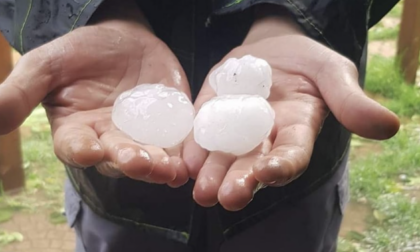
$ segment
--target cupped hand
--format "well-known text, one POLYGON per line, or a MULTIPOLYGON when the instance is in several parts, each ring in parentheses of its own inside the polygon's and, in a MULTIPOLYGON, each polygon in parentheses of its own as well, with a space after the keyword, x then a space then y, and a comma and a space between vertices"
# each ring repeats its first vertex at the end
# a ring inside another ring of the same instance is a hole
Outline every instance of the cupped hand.
POLYGON ((24 55, 8 78, 0 86, 0 134, 5 134, 18 127, 37 105, 42 102, 50 122, 53 136, 55 153, 61 161, 73 167, 84 168, 94 166, 105 175, 116 177, 127 176, 134 179, 155 183, 168 184, 175 187, 186 183, 189 177, 186 167, 180 156, 181 146, 168 150, 137 143, 115 127, 111 120, 112 107, 115 100, 123 91, 130 89, 141 83, 162 83, 176 88, 190 95, 187 80, 179 63, 168 47, 143 26, 131 24, 126 25, 119 21, 115 24, 108 22, 104 25, 85 26, 69 33, 24 55))
MULTIPOLYGON (((364 137, 374 139, 386 139, 392 137, 399 129, 399 119, 390 111, 366 96, 358 84, 358 71, 351 61, 302 34, 290 34, 284 36, 272 37, 238 47, 229 53, 222 61, 232 57, 238 58, 249 54, 266 60, 272 67, 273 86, 268 100, 276 113, 275 124, 271 134, 260 146, 250 153, 239 157, 219 152, 208 152, 198 146, 191 137, 184 145, 183 155, 192 176, 196 178, 194 197, 197 202, 204 206, 211 206, 219 202, 226 210, 239 210, 246 206, 252 199, 255 192, 263 186, 282 186, 292 181, 305 171, 311 157, 315 141, 327 115, 331 111, 341 124, 350 131, 364 137)), ((196 109, 215 95, 207 79, 196 101, 196 109)))

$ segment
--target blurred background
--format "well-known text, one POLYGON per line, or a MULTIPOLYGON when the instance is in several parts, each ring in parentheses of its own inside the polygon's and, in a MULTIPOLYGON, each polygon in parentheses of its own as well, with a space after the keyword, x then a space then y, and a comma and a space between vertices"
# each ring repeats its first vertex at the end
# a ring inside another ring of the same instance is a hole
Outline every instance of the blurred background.
MULTIPOLYGON (((351 201, 346 211, 339 242, 338 252, 378 251, 383 252, 420 251, 420 68, 419 61, 420 39, 420 0, 406 0, 401 2, 378 24, 369 32, 369 56, 367 72, 366 93, 399 115, 402 121, 401 131, 392 139, 382 142, 370 141, 354 136, 351 148, 350 175, 351 201)), ((42 107, 37 107, 19 130, 8 135, 0 137, 0 252, 73 252, 75 239, 63 216, 63 186, 65 171, 54 155, 48 121, 42 107)), ((0 36, 0 82, 5 78, 19 58, 18 54, 12 50, 0 36)))

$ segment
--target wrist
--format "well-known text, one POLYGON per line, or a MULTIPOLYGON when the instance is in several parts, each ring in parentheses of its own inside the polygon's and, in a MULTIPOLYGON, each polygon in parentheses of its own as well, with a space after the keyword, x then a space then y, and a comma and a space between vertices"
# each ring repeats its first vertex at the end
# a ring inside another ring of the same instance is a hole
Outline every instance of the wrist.
POLYGON ((264 4, 256 7, 255 12, 255 20, 243 44, 247 44, 254 43, 261 40, 269 38, 274 37, 289 35, 304 35, 303 31, 288 11, 288 10, 283 7, 277 5, 269 4, 264 4))
POLYGON ((135 2, 134 0, 126 0, 122 1, 116 0, 105 0, 103 3, 94 14, 89 21, 88 25, 108 28, 133 35, 140 35, 144 36, 153 34, 153 30, 142 12, 135 2))

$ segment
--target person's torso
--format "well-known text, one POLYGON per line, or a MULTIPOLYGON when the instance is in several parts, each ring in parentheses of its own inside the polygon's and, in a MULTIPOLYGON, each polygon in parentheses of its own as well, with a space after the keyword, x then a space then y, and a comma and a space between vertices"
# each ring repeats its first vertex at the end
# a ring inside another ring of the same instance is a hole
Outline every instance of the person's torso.
MULTIPOLYGON (((220 16, 210 14, 213 10, 212 1, 179 0, 181 1, 151 0, 138 2, 157 35, 174 51, 186 73, 195 98, 210 68, 221 60, 223 56, 235 47, 240 45, 253 21, 253 14, 252 9, 220 16)), ((172 189, 165 185, 149 184, 127 178, 114 179, 103 176, 94 169, 79 170, 68 168, 68 172, 73 184, 85 202, 96 212, 107 218, 126 225, 130 225, 167 236, 183 242, 187 241, 191 227, 191 217, 197 208, 192 198, 193 181, 177 189, 172 189)), ((278 188, 266 188, 257 193, 252 201, 245 209, 238 212, 227 212, 217 205, 221 224, 227 236, 234 234, 270 213, 270 211, 283 202, 304 196, 314 190, 328 179, 336 170, 348 147, 350 133, 340 125, 331 114, 325 121, 323 128, 315 144, 312 158, 307 170, 296 180, 286 186, 278 188)), ((338 35, 329 37, 329 41, 335 43, 340 50, 357 64, 360 58, 360 42, 355 38, 348 42, 349 37, 338 35)))

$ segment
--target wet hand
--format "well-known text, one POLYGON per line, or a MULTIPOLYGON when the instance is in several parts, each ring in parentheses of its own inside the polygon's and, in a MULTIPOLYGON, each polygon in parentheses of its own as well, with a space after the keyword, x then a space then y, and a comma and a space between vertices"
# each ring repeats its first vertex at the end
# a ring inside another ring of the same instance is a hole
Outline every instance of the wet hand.
POLYGON ((115 128, 111 120, 112 106, 118 95, 140 83, 160 83, 175 87, 189 95, 189 87, 184 73, 176 58, 164 43, 154 36, 150 30, 143 25, 118 20, 117 22, 108 21, 104 24, 97 24, 77 29, 24 55, 10 75, 0 87, 0 134, 5 134, 18 127, 40 102, 45 107, 51 126, 54 142, 55 153, 61 161, 75 168, 85 168, 94 166, 104 175, 115 177, 124 176, 153 183, 167 184, 176 187, 186 183, 189 177, 183 161, 180 156, 181 146, 169 150, 138 144, 122 132, 115 128))
MULTIPOLYGON (((259 189, 266 186, 283 186, 297 178, 304 172, 310 160, 315 141, 326 117, 331 112, 343 126, 350 131, 363 137, 380 140, 390 138, 398 131, 399 123, 396 115, 366 96, 358 84, 358 72, 353 63, 344 57, 293 29, 284 26, 280 30, 281 36, 276 35, 261 39, 264 35, 256 28, 255 35, 251 34, 243 45, 230 52, 222 61, 232 57, 239 58, 248 54, 264 59, 271 65, 273 72, 273 85, 268 100, 276 114, 275 124, 271 134, 260 146, 250 153, 239 157, 219 152, 208 152, 196 144, 191 136, 184 145, 183 157, 187 164, 191 176, 196 179, 194 197, 197 203, 203 206, 212 206, 219 203, 227 210, 240 210, 248 204, 259 189)), ((196 109, 215 95, 207 79, 195 103, 196 109)), ((271 20, 268 26, 275 24, 276 20, 271 20)))

